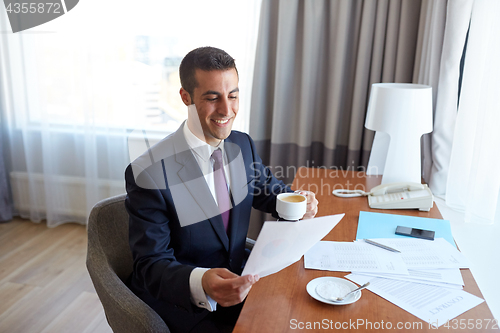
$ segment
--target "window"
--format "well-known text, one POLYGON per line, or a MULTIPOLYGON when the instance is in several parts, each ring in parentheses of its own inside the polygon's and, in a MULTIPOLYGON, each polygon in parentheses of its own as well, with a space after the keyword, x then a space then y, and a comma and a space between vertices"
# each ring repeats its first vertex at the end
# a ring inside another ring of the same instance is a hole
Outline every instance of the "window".
POLYGON ((247 130, 260 1, 234 1, 220 0, 207 2, 202 0, 172 1, 157 0, 132 3, 115 0, 97 3, 90 0, 80 4, 64 16, 23 33, 22 38, 26 90, 30 100, 25 119, 34 125, 44 123, 54 126, 101 126, 109 128, 139 128, 173 132, 187 116, 187 110, 179 96, 179 84, 178 67, 183 56, 196 47, 209 45, 224 49, 235 58, 240 76, 240 113, 233 128, 243 131, 247 130))

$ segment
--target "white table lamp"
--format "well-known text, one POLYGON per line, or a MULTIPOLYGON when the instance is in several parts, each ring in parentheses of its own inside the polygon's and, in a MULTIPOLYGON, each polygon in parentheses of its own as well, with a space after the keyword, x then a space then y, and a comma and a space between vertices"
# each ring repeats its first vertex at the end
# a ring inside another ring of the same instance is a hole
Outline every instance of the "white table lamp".
POLYGON ((368 166, 367 174, 382 174, 382 184, 400 182, 421 182, 421 160, 420 139, 423 134, 431 132, 433 128, 432 95, 432 88, 426 85, 414 84, 384 83, 377 83, 372 85, 366 118, 365 128, 376 131, 368 166))

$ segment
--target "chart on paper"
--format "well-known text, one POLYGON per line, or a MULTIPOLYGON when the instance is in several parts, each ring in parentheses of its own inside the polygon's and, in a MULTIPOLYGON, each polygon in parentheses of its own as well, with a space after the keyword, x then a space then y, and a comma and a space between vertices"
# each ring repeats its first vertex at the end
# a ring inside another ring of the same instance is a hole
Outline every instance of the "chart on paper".
POLYGON ((391 252, 360 242, 339 242, 321 241, 314 246, 304 255, 305 268, 314 269, 336 271, 356 271, 386 273, 401 274, 409 274, 400 254, 391 252))

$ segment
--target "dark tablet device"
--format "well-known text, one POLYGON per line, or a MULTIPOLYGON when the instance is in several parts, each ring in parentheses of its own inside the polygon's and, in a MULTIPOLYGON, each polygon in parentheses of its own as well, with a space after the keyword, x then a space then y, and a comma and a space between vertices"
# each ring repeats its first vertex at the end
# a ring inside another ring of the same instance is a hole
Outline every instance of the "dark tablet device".
POLYGON ((435 232, 433 231, 420 229, 401 226, 397 226, 396 232, 394 232, 398 235, 408 236, 430 240, 434 240, 435 232))

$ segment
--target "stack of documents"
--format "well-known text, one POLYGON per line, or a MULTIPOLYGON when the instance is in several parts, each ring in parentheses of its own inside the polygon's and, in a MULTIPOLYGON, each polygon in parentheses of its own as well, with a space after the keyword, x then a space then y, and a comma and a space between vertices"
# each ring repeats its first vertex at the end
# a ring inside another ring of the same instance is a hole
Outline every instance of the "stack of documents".
POLYGON ((448 288, 461 289, 464 284, 459 268, 468 268, 468 262, 462 254, 445 240, 441 238, 432 241, 408 238, 409 239, 376 239, 376 242, 398 250, 402 253, 392 252, 372 245, 360 240, 353 242, 332 242, 324 241, 318 243, 304 255, 305 269, 313 269, 348 272, 355 272, 360 274, 404 281, 416 282, 448 288))
MULTIPOLYGON (((440 227, 445 231, 435 236, 446 238, 437 238, 433 241, 406 237, 393 237, 396 226, 390 227, 391 235, 378 232, 378 236, 386 235, 392 238, 370 238, 378 243, 399 251, 395 252, 367 243, 362 239, 352 242, 319 242, 304 255, 305 268, 334 271, 353 272, 347 278, 359 284, 370 282, 369 290, 434 326, 439 327, 455 317, 480 304, 483 300, 462 290, 464 282, 459 268, 469 268, 468 260, 458 251, 451 238, 450 243, 451 230, 446 233, 446 224, 442 223, 440 227)), ((407 217, 392 216, 399 220, 395 222, 385 218, 386 224, 408 225, 402 221, 407 217)), ((361 213, 358 228, 359 236, 362 219, 361 213)), ((412 218, 412 223, 419 223, 414 219, 427 220, 420 218, 412 218)), ((378 214, 377 219, 388 214, 378 214)), ((423 227, 420 225, 409 225, 413 227, 423 227)), ((373 213, 360 212, 367 214, 377 214, 373 213)))
MULTIPOLYGON (((402 253, 389 252, 393 254, 399 255, 408 270, 408 275, 384 274, 376 274, 375 276, 394 279, 428 284, 451 288, 462 289, 464 284, 459 268, 469 268, 468 261, 458 250, 441 237, 432 241, 408 238, 406 239, 393 239, 377 239, 376 242, 398 250, 402 253)), ((364 241, 359 240, 354 243, 364 243, 364 241)), ((363 274, 370 273, 365 271, 363 274)))

